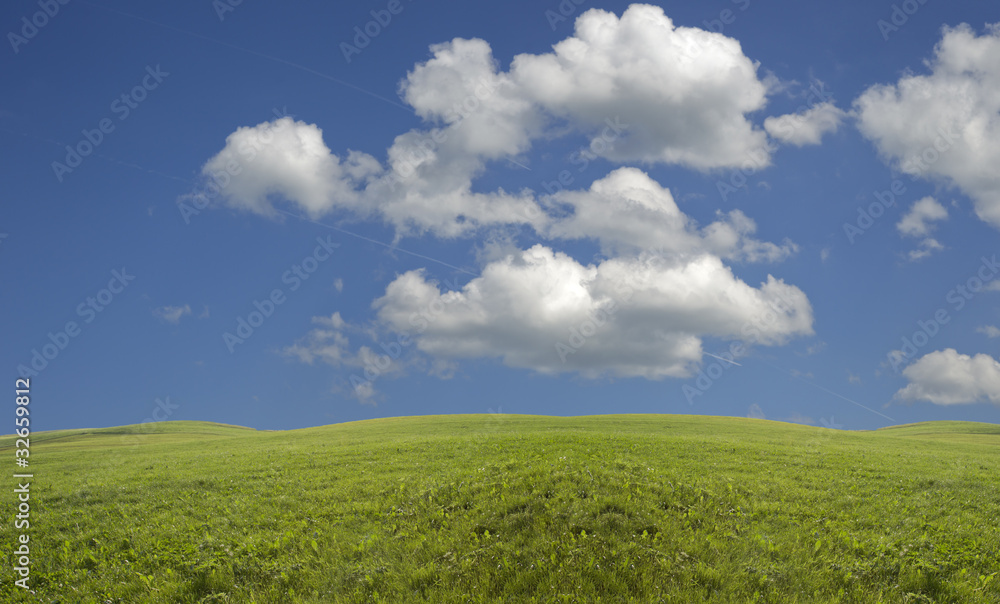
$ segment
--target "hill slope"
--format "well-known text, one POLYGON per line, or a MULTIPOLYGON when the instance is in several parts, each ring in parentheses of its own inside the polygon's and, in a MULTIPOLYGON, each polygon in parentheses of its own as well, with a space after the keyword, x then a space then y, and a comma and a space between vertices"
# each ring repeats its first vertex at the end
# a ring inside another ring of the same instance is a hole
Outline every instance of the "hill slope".
MULTIPOLYGON (((1000 602, 1000 533, 994 520, 1000 515, 1000 433, 990 424, 935 422, 867 432, 844 432, 752 419, 688 416, 632 415, 563 418, 501 415, 458 415, 373 420, 284 432, 266 432, 199 422, 167 422, 151 427, 41 433, 32 440, 32 581, 35 597, 4 582, 0 592, 8 601, 217 602, 937 602, 1000 602)), ((0 525, 0 543, 17 539, 11 522, 0 525)))
MULTIPOLYGON (((31 434, 31 441, 33 448, 45 444, 44 451, 88 448, 109 448, 141 444, 164 443, 175 443, 235 436, 244 436, 257 431, 251 428, 210 422, 194 421, 172 421, 101 428, 61 430, 36 432, 31 434)), ((0 451, 15 448, 15 436, 7 435, 0 438, 0 451)))

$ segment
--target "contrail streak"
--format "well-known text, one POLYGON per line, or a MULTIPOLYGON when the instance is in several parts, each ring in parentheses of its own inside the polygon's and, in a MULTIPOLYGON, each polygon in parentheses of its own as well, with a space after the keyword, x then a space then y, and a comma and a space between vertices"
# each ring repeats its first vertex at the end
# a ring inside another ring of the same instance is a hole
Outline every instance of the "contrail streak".
POLYGON ((707 352, 703 352, 704 355, 710 356, 715 358, 732 364, 737 366, 741 366, 742 368, 742 365, 732 360, 721 357, 707 352))

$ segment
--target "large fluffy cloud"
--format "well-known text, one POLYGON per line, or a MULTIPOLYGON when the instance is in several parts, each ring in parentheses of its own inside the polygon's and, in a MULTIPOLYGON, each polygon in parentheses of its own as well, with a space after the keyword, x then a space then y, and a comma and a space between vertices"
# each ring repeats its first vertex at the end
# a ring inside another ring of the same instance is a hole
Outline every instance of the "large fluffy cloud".
POLYGON ((545 217, 530 194, 513 195, 501 190, 490 193, 476 193, 471 190, 473 176, 483 168, 483 160, 464 151, 454 134, 463 126, 461 121, 446 128, 424 132, 414 131, 398 136, 388 151, 388 166, 384 167, 371 155, 351 150, 343 160, 329 151, 318 126, 286 117, 252 127, 241 128, 227 138, 226 146, 203 166, 204 187, 202 191, 181 200, 181 204, 215 201, 264 215, 274 215, 274 201, 287 200, 314 219, 339 209, 350 211, 361 217, 377 216, 394 225, 400 234, 419 234, 429 231, 447 237, 467 234, 483 226, 519 223, 541 226, 545 217))
POLYGON ((682 261, 653 256, 614 258, 595 265, 583 265, 564 254, 539 245, 488 264, 480 275, 456 291, 442 291, 419 270, 399 275, 374 304, 380 320, 393 331, 410 333, 421 351, 438 358, 501 358, 506 365, 550 373, 576 371, 591 377, 604 374, 657 378, 689 376, 702 357, 702 337, 745 338, 753 330, 753 340, 764 345, 780 345, 793 336, 812 333, 812 309, 803 291, 772 277, 756 289, 737 279, 718 257, 706 254, 682 261))
POLYGON ((681 164, 700 169, 740 166, 749 156, 769 158, 766 134, 747 119, 747 114, 765 107, 768 86, 757 77, 757 65, 744 55, 737 40, 696 28, 676 27, 659 6, 631 5, 620 17, 598 9, 587 10, 576 21, 574 35, 554 45, 552 53, 516 55, 508 72, 500 72, 486 41, 458 39, 431 47, 435 57, 413 69, 400 88, 404 97, 422 118, 449 124, 457 123, 464 112, 470 114, 460 135, 465 152, 492 157, 519 153, 544 132, 545 123, 568 122, 570 127, 595 137, 613 123, 624 129, 624 136, 600 151, 613 160, 681 164))
POLYGON ((489 44, 481 39, 456 39, 450 42, 431 46, 433 58, 416 66, 400 85, 400 93, 422 119, 452 126, 463 125, 452 133, 454 143, 466 153, 487 158, 496 158, 521 153, 529 147, 531 140, 542 133, 543 117, 539 109, 512 80, 509 74, 500 72, 489 44))
POLYGON ((253 127, 242 127, 227 137, 225 148, 203 166, 202 173, 217 189, 219 198, 229 205, 264 215, 274 214, 272 202, 275 198, 292 200, 313 218, 323 215, 335 205, 358 206, 360 200, 355 187, 382 169, 376 159, 366 154, 351 151, 344 163, 324 143, 319 127, 284 117, 271 122, 266 122, 253 127))
POLYGON ((551 222, 546 233, 555 238, 594 238, 600 242, 605 252, 609 254, 654 250, 661 254, 688 256, 709 253, 729 259, 756 261, 775 261, 783 259, 798 249, 794 244, 787 241, 782 245, 758 241, 749 237, 756 231, 756 224, 739 210, 735 210, 699 230, 697 224, 680 210, 669 191, 640 170, 633 168, 620 168, 593 183, 587 191, 561 191, 552 196, 552 201, 572 210, 567 216, 551 222))
POLYGON ((911 401, 923 400, 940 405, 966 404, 989 401, 1000 406, 1000 362, 985 354, 978 354, 974 356, 959 354, 954 348, 941 351, 935 351, 924 356, 904 369, 903 373, 910 383, 896 393, 896 399, 911 401))
POLYGON ((989 26, 983 35, 977 35, 967 24, 954 28, 945 28, 932 60, 926 63, 931 73, 922 75, 906 74, 895 84, 872 86, 854 102, 861 131, 876 144, 881 153, 905 173, 923 178, 941 179, 958 187, 973 199, 978 217, 1000 229, 1000 172, 996 168, 1000 163, 1000 26, 989 26))
POLYGON ((551 115, 566 119, 583 130, 596 134, 605 127, 606 119, 618 117, 629 126, 626 135, 604 153, 614 160, 674 163, 701 169, 739 166, 753 152, 766 152, 767 136, 746 118, 747 114, 765 107, 768 86, 757 77, 757 65, 744 55, 738 41, 722 35, 691 27, 676 27, 660 7, 639 4, 630 6, 619 18, 611 12, 589 9, 576 20, 574 35, 554 45, 552 53, 515 56, 509 75, 522 94, 551 115))

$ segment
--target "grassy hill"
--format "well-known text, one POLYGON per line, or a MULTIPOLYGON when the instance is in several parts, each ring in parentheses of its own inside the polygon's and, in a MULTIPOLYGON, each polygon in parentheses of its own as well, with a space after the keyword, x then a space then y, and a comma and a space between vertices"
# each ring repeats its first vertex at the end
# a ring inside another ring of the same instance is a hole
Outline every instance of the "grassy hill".
MULTIPOLYGON (((0 600, 14 602, 219 602, 520 602, 769 602, 1000 602, 1000 446, 1000 425, 935 421, 865 432, 845 432, 753 419, 690 416, 628 415, 563 418, 514 415, 453 415, 371 420, 279 433, 201 422, 174 422, 116 428, 38 433, 32 436, 32 594, 11 586, 16 533, 11 520, 0 524, 0 540, 7 554, 0 600)), ((0 452, 13 458, 13 437, 1 437, 0 452)), ((12 489, 6 489, 5 510, 14 509, 12 489)))

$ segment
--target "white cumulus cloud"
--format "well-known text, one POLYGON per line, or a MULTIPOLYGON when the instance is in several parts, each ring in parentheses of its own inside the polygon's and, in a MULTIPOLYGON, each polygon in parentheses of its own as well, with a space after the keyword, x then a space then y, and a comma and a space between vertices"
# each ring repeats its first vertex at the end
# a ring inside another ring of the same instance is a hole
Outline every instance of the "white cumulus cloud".
POLYGON ((771 276, 756 289, 737 279, 719 258, 705 254, 682 261, 648 256, 609 259, 596 265, 583 265, 567 255, 538 245, 487 265, 481 275, 456 291, 442 291, 420 271, 411 271, 397 277, 374 304, 380 320, 392 330, 411 334, 420 350, 438 359, 499 358, 508 366, 532 369, 542 373, 578 372, 587 377, 606 375, 649 378, 688 377, 702 358, 702 337, 734 338, 751 337, 762 345, 781 345, 794 336, 812 334, 812 309, 803 291, 771 276))
POLYGON ((982 35, 977 35, 967 24, 952 28, 946 27, 931 60, 924 62, 930 73, 918 75, 908 72, 894 84, 872 86, 856 100, 854 106, 862 133, 876 144, 882 155, 904 173, 956 185, 973 200, 978 217, 1000 229, 1000 172, 996 168, 1000 163, 1000 25, 990 25, 982 35))
POLYGON ((313 219, 321 216, 337 205, 358 207, 359 200, 355 187, 366 178, 378 172, 381 168, 375 159, 365 153, 351 152, 343 163, 324 143, 321 129, 315 125, 284 117, 252 127, 241 127, 227 137, 225 148, 203 165, 202 174, 218 187, 220 199, 231 206, 266 215, 274 215, 273 201, 278 198, 293 201, 313 219))
POLYGON ((753 152, 763 152, 767 158, 767 135, 748 120, 746 115, 765 107, 768 87, 757 75, 757 64, 744 55, 739 41, 697 28, 676 26, 660 7, 634 3, 620 17, 599 9, 588 10, 576 20, 574 35, 554 45, 552 53, 516 55, 511 65, 510 77, 523 96, 554 117, 561 118, 594 137, 606 127, 606 119, 618 117, 629 126, 625 134, 605 155, 617 161, 659 162, 684 165, 701 170, 739 166, 753 152))
POLYGON ((780 245, 755 240, 750 237, 756 230, 756 224, 738 209, 719 216, 720 220, 701 228, 680 210, 670 192, 637 168, 619 168, 603 178, 594 182, 588 190, 556 192, 550 200, 572 210, 572 214, 551 222, 546 234, 557 239, 593 238, 599 241, 607 254, 653 250, 661 254, 689 256, 709 253, 729 259, 755 261, 779 261, 798 250, 789 240, 780 245))
POLYGON ((903 374, 910 381, 908 385, 896 393, 896 398, 905 401, 926 401, 940 405, 968 404, 987 401, 1000 406, 1000 362, 985 354, 978 354, 974 356, 960 354, 954 349, 949 348, 942 351, 931 352, 904 369, 903 374))

